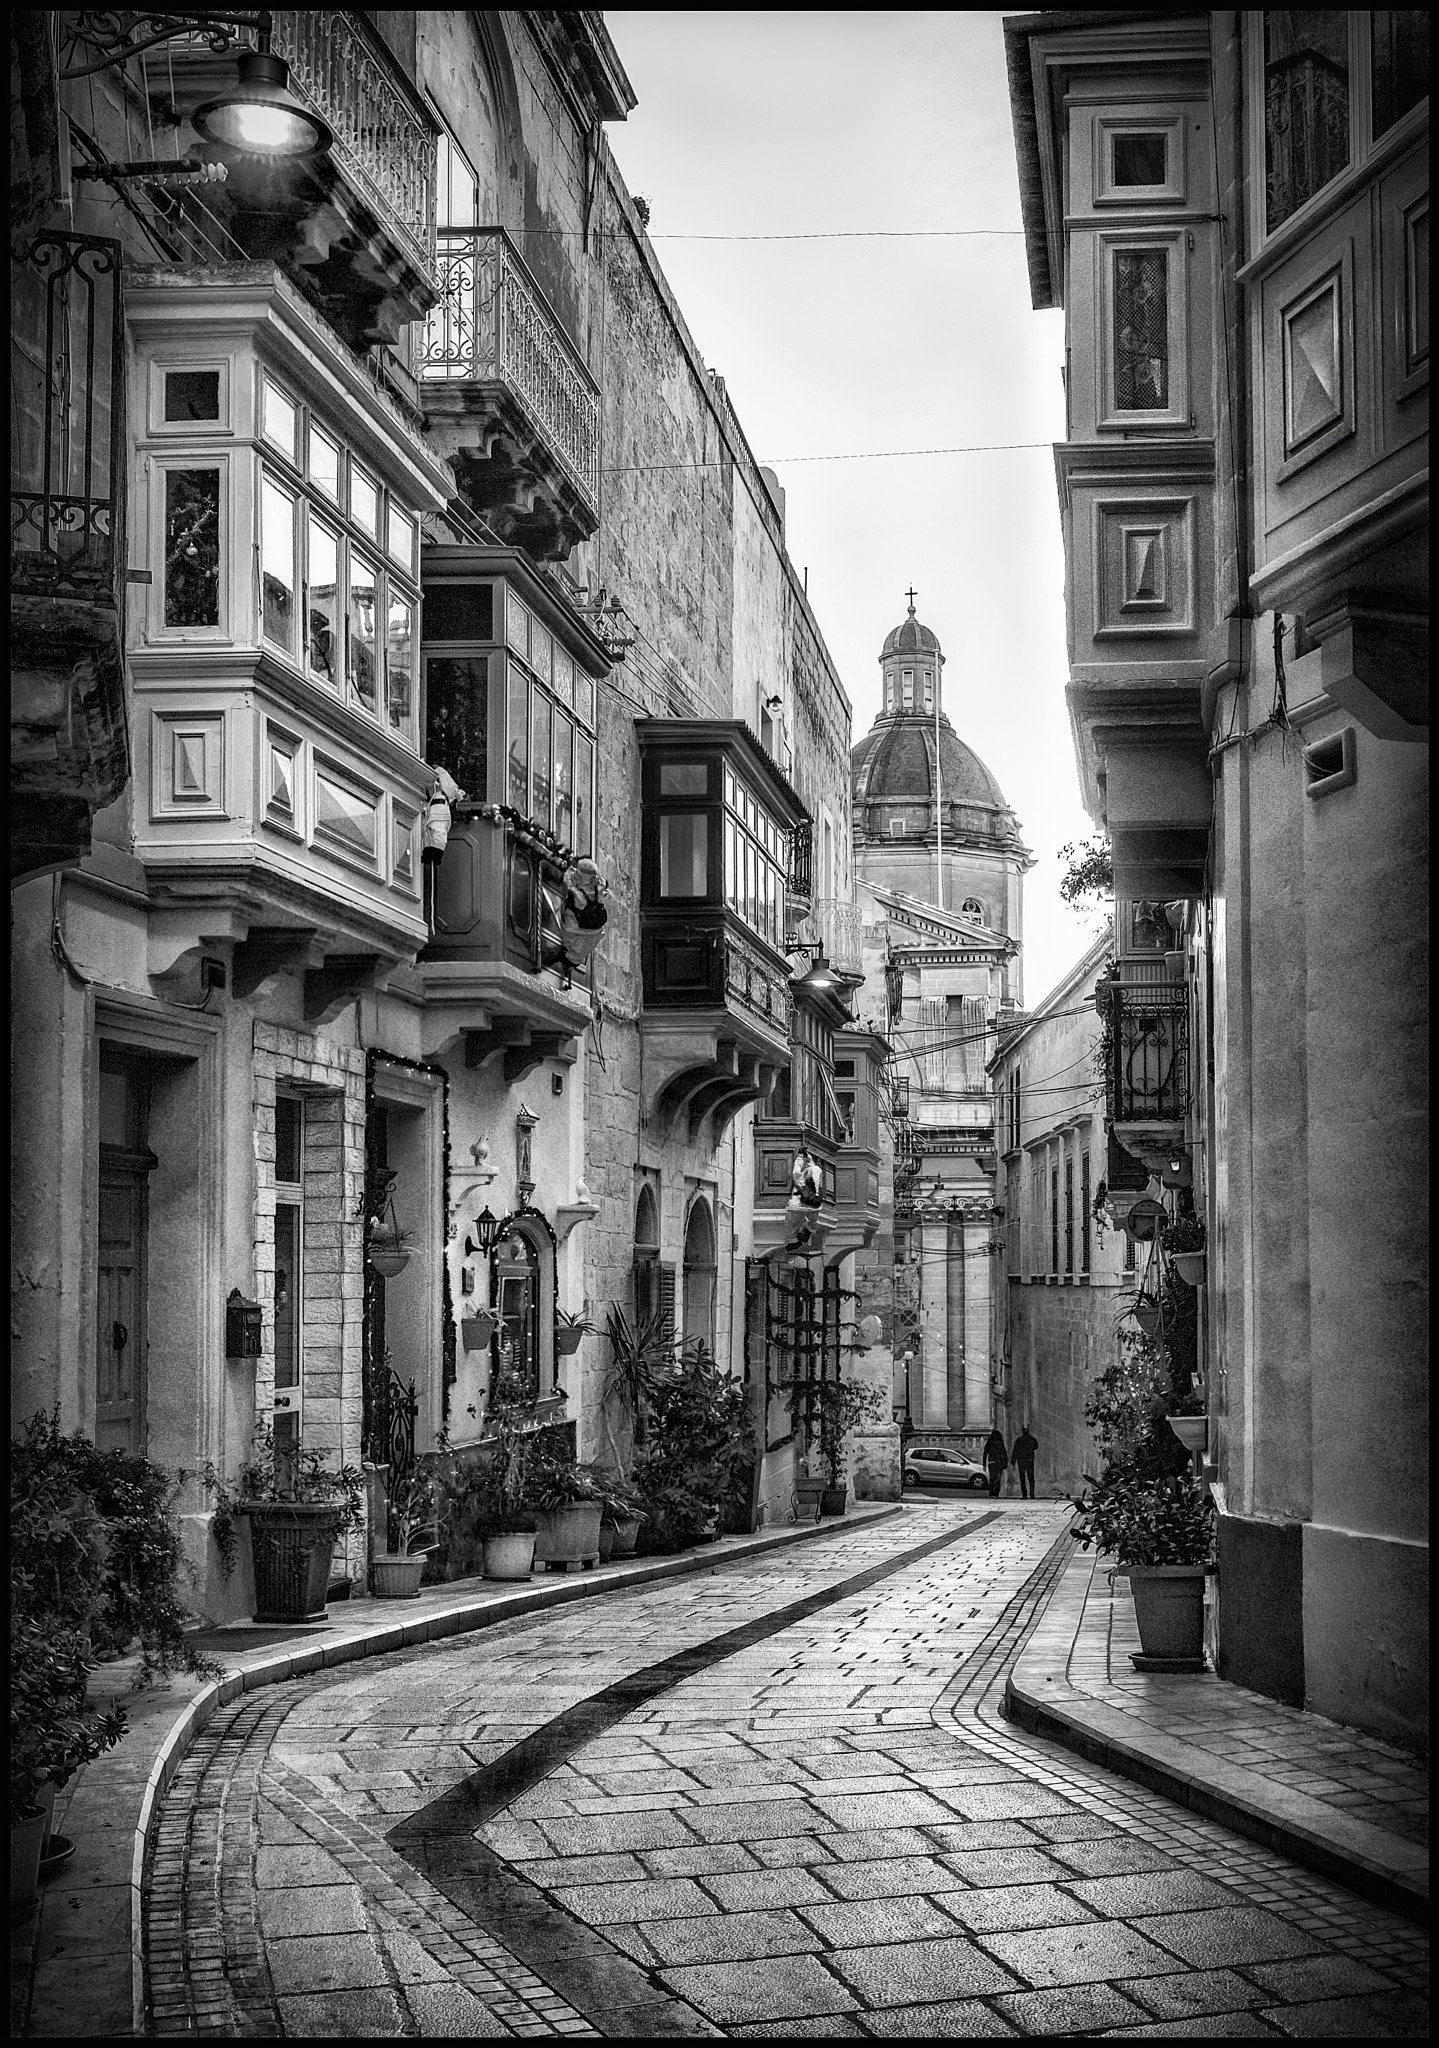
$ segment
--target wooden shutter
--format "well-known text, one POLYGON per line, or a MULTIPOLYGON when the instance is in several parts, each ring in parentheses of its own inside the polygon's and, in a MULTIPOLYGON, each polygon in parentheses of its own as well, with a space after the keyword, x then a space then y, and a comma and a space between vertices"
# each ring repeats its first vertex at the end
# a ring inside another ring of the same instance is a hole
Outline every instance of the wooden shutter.
POLYGON ((676 1268, 673 1262, 660 1261, 656 1266, 657 1279, 656 1306, 664 1323, 667 1341, 673 1341, 676 1333, 676 1268))

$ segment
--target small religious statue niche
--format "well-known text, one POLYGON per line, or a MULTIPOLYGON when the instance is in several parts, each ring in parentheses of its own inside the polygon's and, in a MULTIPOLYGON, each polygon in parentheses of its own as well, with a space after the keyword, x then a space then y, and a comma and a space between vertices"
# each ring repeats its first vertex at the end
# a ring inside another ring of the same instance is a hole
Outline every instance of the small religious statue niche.
POLYGON ((522 1104, 516 1116, 516 1181, 520 1207, 530 1207, 535 1188, 532 1160, 532 1133, 539 1119, 522 1104))

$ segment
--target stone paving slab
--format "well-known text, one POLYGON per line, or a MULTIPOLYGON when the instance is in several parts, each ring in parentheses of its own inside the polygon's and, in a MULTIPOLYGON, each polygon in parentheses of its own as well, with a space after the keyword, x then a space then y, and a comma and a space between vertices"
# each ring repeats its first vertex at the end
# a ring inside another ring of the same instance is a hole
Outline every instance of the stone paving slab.
POLYGON ((1137 1673, 1128 1660, 1138 1641, 1127 1579, 1109 1577, 1105 1561, 1077 1552, 1006 1684, 1006 1713, 1012 1720, 1246 1835, 1426 1926, 1429 1914, 1427 1771, 1417 1760, 1373 1738, 1227 1683, 1211 1672, 1180 1677, 1137 1673))

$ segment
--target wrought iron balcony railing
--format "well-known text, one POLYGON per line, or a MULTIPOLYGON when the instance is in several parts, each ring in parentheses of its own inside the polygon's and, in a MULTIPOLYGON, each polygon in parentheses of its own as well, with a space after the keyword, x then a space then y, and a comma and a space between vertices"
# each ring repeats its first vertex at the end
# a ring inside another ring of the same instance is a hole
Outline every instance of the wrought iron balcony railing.
POLYGON ((817 946, 837 973, 858 977, 862 975, 861 916, 858 907, 847 898, 822 897, 813 900, 811 909, 798 928, 796 945, 817 946))
POLYGON ((12 591, 115 603, 123 502, 123 434, 124 324, 121 291, 121 246, 119 241, 46 230, 36 237, 20 260, 12 262, 12 591))
POLYGON ((806 818, 792 829, 789 846, 789 870, 787 878, 787 888, 792 898, 811 899, 813 887, 813 823, 806 818))
POLYGON ((322 115, 333 131, 332 158, 373 201, 425 275, 433 277, 437 136, 411 104, 389 69, 388 60, 353 14, 338 10, 284 10, 273 14, 272 48, 288 62, 292 87, 322 115))
POLYGON ((1189 1014, 1185 989, 1169 990, 1153 985, 1133 987, 1106 982, 1104 998, 1107 1112, 1111 1123, 1178 1123, 1185 1117, 1189 1102, 1189 1014))
POLYGON ((597 516, 600 431, 599 389, 513 244, 501 228, 441 231, 438 240, 438 272, 442 298, 428 316, 416 366, 419 380, 505 384, 523 406, 597 516))

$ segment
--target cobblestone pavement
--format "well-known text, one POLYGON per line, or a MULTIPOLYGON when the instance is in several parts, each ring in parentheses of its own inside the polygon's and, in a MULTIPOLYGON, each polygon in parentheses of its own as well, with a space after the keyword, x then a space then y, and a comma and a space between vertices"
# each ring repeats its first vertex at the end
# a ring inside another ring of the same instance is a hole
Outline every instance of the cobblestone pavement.
POLYGON ((482 2035, 974 2037, 1009 2034, 1425 2036, 1426 1942, 1418 1930, 1323 1879, 1049 1745, 1010 1730, 996 1713, 1005 1675, 1070 1554, 1067 1505, 940 1505, 694 1578, 636 1588, 374 1662, 357 1675, 321 1673, 249 1696, 216 1716, 178 1773, 155 1834, 146 1913, 149 2007, 153 2032, 307 2036, 482 2035))

